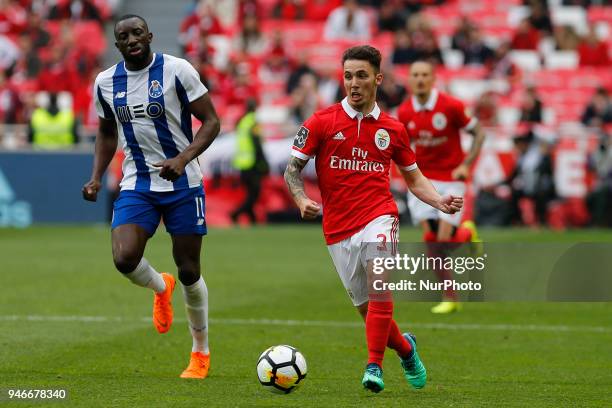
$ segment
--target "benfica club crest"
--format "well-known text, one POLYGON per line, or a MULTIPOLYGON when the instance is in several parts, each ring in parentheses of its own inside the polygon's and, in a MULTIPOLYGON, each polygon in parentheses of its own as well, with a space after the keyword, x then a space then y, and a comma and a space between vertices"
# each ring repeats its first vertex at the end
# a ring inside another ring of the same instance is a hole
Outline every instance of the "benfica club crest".
POLYGON ((375 136, 375 143, 378 149, 380 150, 384 150, 388 148, 390 144, 390 137, 388 132, 384 129, 380 129, 376 131, 375 136))
POLYGON ((163 88, 160 83, 160 82, 156 80, 152 80, 149 89, 149 96, 152 98, 159 98, 163 93, 163 88))
POLYGON ((447 124, 447 120, 446 116, 442 113, 438 112, 433 115, 432 119, 432 123, 433 127, 437 130, 441 130, 445 128, 447 124))

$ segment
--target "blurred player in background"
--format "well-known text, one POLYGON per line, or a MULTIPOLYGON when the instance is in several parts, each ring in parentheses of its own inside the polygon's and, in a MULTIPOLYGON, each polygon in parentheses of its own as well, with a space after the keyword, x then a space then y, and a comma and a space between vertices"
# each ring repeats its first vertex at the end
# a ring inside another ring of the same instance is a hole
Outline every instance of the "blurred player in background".
POLYGON ((82 189, 85 200, 95 201, 101 186, 101 179, 115 152, 119 138, 125 154, 120 194, 114 205, 112 225, 112 249, 114 264, 121 273, 136 285, 154 290, 153 322, 159 334, 169 331, 173 316, 171 299, 176 279, 170 274, 157 272, 143 256, 147 241, 155 232, 162 217, 172 240, 172 250, 184 296, 193 344, 189 367, 181 374, 181 378, 206 378, 211 360, 208 344, 208 290, 200 273, 200 256, 202 237, 207 231, 204 216, 204 194, 197 157, 210 146, 220 130, 219 120, 207 91, 195 69, 185 60, 151 51, 152 36, 144 19, 135 15, 126 15, 117 21, 114 31, 116 46, 125 60, 98 74, 94 86, 94 95, 100 123, 96 143, 94 163, 91 179, 82 189), (191 113, 204 123, 193 137, 191 126, 191 113))
MULTIPOLYGON (((435 76, 433 65, 429 62, 417 61, 410 66, 409 86, 411 90, 411 97, 398 108, 399 119, 406 128, 411 140, 416 146, 415 151, 418 165, 425 176, 431 180, 437 191, 444 195, 464 196, 466 187, 465 182, 470 177, 470 167, 476 159, 484 141, 485 135, 476 118, 470 118, 466 113, 462 102, 434 88, 435 76), (462 129, 466 130, 474 136, 473 142, 467 155, 462 151, 460 135, 462 129)), ((422 225, 425 243, 435 243, 431 247, 434 255, 443 255, 454 245, 479 240, 474 223, 470 221, 461 224, 461 212, 449 214, 427 205, 409 192, 408 197, 408 204, 413 223, 422 225)), ((449 313, 460 309, 456 293, 451 289, 445 290, 442 302, 431 309, 433 313, 449 313)), ((442 281, 451 279, 451 271, 443 269, 435 271, 442 281)))
POLYGON ((426 370, 419 357, 413 335, 406 333, 402 335, 393 318, 393 303, 391 298, 380 301, 370 301, 368 279, 372 277, 372 258, 363 244, 376 243, 395 245, 398 239, 398 211, 389 186, 389 172, 392 160, 397 164, 410 190, 420 199, 444 213, 455 214, 461 207, 464 199, 454 196, 441 197, 417 167, 404 126, 386 113, 381 112, 376 102, 376 92, 383 79, 380 69, 381 54, 371 46, 358 46, 346 50, 342 58, 345 91, 347 95, 341 102, 318 112, 305 121, 295 137, 292 152, 285 174, 286 183, 304 219, 313 219, 323 211, 323 232, 333 262, 350 297, 365 321, 368 355, 368 362, 362 383, 366 389, 376 392, 384 390, 382 367, 385 348, 390 347, 399 355, 406 379, 414 388, 422 388, 426 381, 426 370), (306 197, 301 171, 312 157, 316 157, 315 165, 322 197, 322 206, 306 197))

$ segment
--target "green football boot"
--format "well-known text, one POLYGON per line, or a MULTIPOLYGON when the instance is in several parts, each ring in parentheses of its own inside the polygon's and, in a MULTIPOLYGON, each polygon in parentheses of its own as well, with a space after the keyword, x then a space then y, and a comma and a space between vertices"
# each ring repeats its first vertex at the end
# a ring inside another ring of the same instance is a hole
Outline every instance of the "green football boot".
POLYGON ((373 392, 378 393, 384 389, 383 374, 382 369, 377 363, 371 363, 367 365, 362 381, 364 388, 373 392))
POLYGON ((404 371, 404 375, 406 379, 414 388, 419 389, 423 388, 426 384, 427 374, 426 369, 421 360, 416 349, 416 339, 411 333, 404 333, 403 336, 411 345, 413 350, 410 357, 406 358, 400 358, 401 365, 404 371))

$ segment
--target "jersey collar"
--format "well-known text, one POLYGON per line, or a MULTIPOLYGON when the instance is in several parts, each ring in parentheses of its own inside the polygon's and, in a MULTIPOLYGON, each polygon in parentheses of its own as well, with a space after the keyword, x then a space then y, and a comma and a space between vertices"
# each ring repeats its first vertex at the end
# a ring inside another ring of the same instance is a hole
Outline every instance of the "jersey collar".
MULTIPOLYGON (((348 116, 352 119, 354 119, 360 112, 356 111, 348 102, 348 98, 346 97, 342 100, 341 104, 344 110, 348 116)), ((374 107, 370 113, 364 116, 367 117, 372 117, 376 120, 378 120, 381 113, 381 111, 377 103, 375 103, 374 107)))
POLYGON ((429 111, 433 110, 436 104, 438 97, 438 91, 434 88, 431 92, 429 98, 424 105, 421 105, 415 96, 413 95, 411 99, 412 101, 413 108, 415 112, 419 112, 423 110, 429 111))

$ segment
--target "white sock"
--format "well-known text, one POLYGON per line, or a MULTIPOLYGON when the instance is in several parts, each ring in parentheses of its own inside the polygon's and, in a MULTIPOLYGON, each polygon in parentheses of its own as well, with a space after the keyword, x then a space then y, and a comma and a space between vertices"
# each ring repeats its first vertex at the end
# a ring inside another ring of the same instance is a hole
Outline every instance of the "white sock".
POLYGON ((204 280, 201 275, 199 280, 190 286, 181 285, 185 302, 190 331, 193 339, 192 352, 201 352, 204 354, 209 354, 208 335, 208 291, 204 280))
POLYGON ((162 275, 157 272, 148 262, 144 257, 143 257, 135 270, 127 274, 124 274, 131 282, 139 286, 152 289, 156 292, 162 292, 166 289, 166 285, 162 275))

